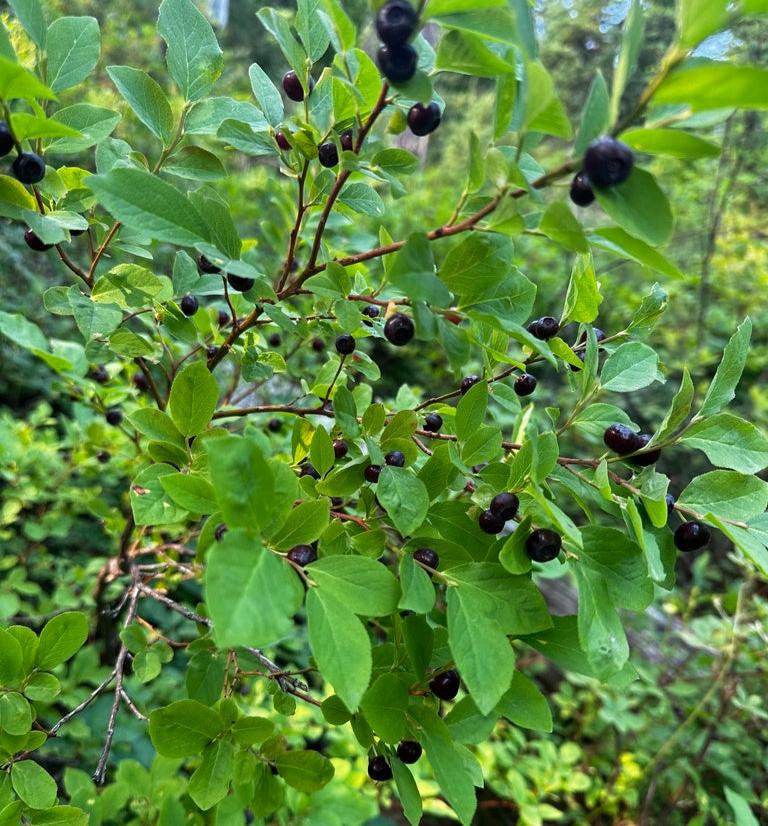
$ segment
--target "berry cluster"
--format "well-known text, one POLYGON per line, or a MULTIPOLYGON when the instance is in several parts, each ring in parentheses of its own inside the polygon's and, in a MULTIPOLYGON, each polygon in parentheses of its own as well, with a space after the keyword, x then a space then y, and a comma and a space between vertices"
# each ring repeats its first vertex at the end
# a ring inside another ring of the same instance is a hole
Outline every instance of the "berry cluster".
POLYGON ((571 200, 580 207, 589 206, 595 199, 593 188, 606 189, 619 185, 628 179, 634 166, 634 156, 632 150, 621 142, 610 136, 604 136, 592 142, 586 151, 582 170, 578 172, 571 183, 570 194, 571 200))

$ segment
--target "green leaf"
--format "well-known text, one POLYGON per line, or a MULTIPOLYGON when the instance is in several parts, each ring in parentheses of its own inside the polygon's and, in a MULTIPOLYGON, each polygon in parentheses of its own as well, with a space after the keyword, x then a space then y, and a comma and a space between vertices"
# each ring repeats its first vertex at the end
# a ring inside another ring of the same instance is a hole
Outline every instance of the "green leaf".
POLYGON ((606 361, 603 367, 601 375, 601 382, 603 389, 615 392, 631 392, 647 386, 658 379, 658 357, 654 350, 641 342, 628 342, 619 346, 606 361))
POLYGON ((115 304, 123 309, 139 309, 153 303, 163 303, 173 298, 173 284, 166 276, 157 276, 148 269, 134 264, 121 264, 110 270, 97 280, 91 294, 93 300, 102 303, 115 304))
POLYGON ((758 473, 768 466, 768 439, 755 425, 731 414, 721 413, 707 419, 694 423, 685 433, 681 442, 704 452, 711 463, 717 467, 737 470, 746 473, 758 473))
POLYGON ((318 590, 323 594, 328 594, 351 612, 365 616, 386 616, 396 611, 400 593, 397 580, 387 567, 368 557, 345 555, 326 556, 308 566, 306 570, 318 586, 318 590))
POLYGON ((666 155, 679 158, 689 159, 716 157, 722 152, 720 146, 697 136, 679 129, 663 128, 643 128, 626 131, 620 135, 621 140, 638 151, 656 155, 666 155))
POLYGON ((154 135, 162 140, 165 145, 169 144, 172 137, 174 128, 173 115, 170 104, 161 86, 145 72, 128 66, 108 66, 107 72, 121 95, 126 101, 138 118, 154 135))
POLYGON ((372 668, 371 646, 366 629, 354 613, 330 595, 322 592, 320 588, 311 588, 307 596, 306 604, 309 640, 312 652, 321 673, 332 686, 346 707, 352 712, 356 711, 370 681, 372 668))
POLYGON ((54 617, 46 623, 41 632, 37 651, 36 664, 39 669, 49 670, 73 657, 86 641, 89 632, 88 621, 85 614, 78 612, 68 611, 54 617))
POLYGON ((539 231, 549 238, 567 249, 585 254, 589 249, 586 237, 581 225, 564 202, 556 201, 549 206, 543 215, 539 227, 539 231))
POLYGON ((135 477, 131 486, 130 498, 134 519, 137 525, 162 525, 182 521, 187 515, 186 511, 173 503, 165 492, 160 481, 161 477, 175 472, 174 468, 167 464, 160 464, 148 466, 135 477))
POLYGON ((293 627, 292 617, 302 604, 303 592, 299 578, 289 565, 261 545, 258 536, 240 528, 228 531, 208 552, 205 576, 205 598, 214 627, 215 637, 220 648, 240 646, 263 646, 273 643, 290 632, 293 627))
POLYGON ((298 6, 295 24, 301 40, 308 55, 313 62, 318 61, 325 53, 329 46, 330 40, 327 32, 320 17, 319 12, 323 6, 322 0, 298 0, 298 6))
POLYGON ((431 244, 424 233, 413 233, 407 239, 405 244, 393 258, 387 276, 389 281, 406 295, 417 301, 424 301, 433 306, 444 307, 450 305, 451 295, 444 283, 436 276, 431 244))
POLYGON ((327 430, 323 427, 319 427, 315 430, 310 447, 310 460, 321 476, 326 474, 333 466, 335 462, 334 448, 327 430))
POLYGON ((157 31, 167 44, 166 59, 168 69, 185 99, 193 101, 206 96, 223 71, 223 57, 211 25, 191 0, 163 0, 160 6, 157 27, 157 31))
POLYGON ((29 702, 19 693, 10 691, 0 694, 0 725, 4 731, 11 735, 20 736, 27 734, 32 726, 33 715, 29 702))
POLYGON ((748 801, 734 790, 728 786, 724 786, 724 792, 727 801, 734 813, 736 826, 759 826, 759 822, 755 817, 749 805, 748 801))
POLYGON ((609 127, 610 109, 610 103, 608 89, 602 72, 598 70, 591 84, 581 115, 581 122, 574 146, 574 152, 578 155, 583 154, 591 142, 605 133, 609 127))
POLYGON ((398 758, 392 758, 390 765, 392 769, 398 795, 403 808, 403 814, 412 826, 419 826, 422 820, 423 808, 420 792, 410 770, 398 758))
POLYGON ((246 716, 238 719, 233 726, 233 735, 236 741, 241 745, 253 745, 264 741, 274 732, 275 726, 272 721, 263 717, 255 716, 246 716))
POLYGON ((678 504, 688 507, 700 514, 705 515, 710 512, 719 518, 745 521, 762 514, 768 506, 768 483, 756 477, 726 470, 717 470, 697 477, 689 484, 678 498, 678 504))
POLYGON ((58 806, 54 806, 50 809, 34 811, 27 813, 31 826, 87 826, 88 822, 88 814, 78 807, 62 805, 58 806))
POLYGON ((154 408, 143 408, 132 413, 129 417, 129 421, 139 433, 153 440, 170 442, 182 448, 186 447, 184 438, 167 414, 154 408))
POLYGON ((591 244, 598 247, 677 279, 685 278, 683 274, 676 265, 655 249, 641 240, 634 237, 619 227, 608 227, 595 230, 589 239, 591 244))
POLYGON ((149 716, 149 734, 154 747, 161 756, 176 758, 198 754, 225 729, 225 725, 220 713, 195 700, 187 699, 177 701, 163 708, 154 710, 149 716))
POLYGON ((436 71, 447 71, 479 77, 495 77, 501 75, 514 73, 514 66, 501 58, 477 35, 455 30, 450 30, 444 34, 440 41, 437 52, 435 67, 436 71))
POLYGON ((465 441, 481 426, 485 418, 488 402, 488 382, 482 381, 474 385, 460 400, 456 408, 455 421, 456 434, 460 442, 465 441))
POLYGON ((624 23, 624 28, 621 47, 614 72, 612 91, 611 96, 610 123, 615 122, 618 116, 622 97, 628 81, 634 72, 637 62, 643 38, 645 23, 643 8, 640 0, 633 0, 624 23))
POLYGON ((209 240, 210 231, 204 220, 185 195, 170 184, 143 170, 117 167, 107 173, 88 177, 86 181, 101 203, 115 218, 130 228, 157 241, 186 246, 209 240))
POLYGON ((11 766, 11 779, 14 791, 27 805, 34 809, 48 809, 56 803, 57 793, 56 781, 38 764, 31 760, 23 760, 15 763, 11 766))
POLYGON ((579 554, 579 563, 574 563, 590 568, 605 585, 614 604, 637 611, 644 610, 653 600, 653 585, 648 576, 646 562, 640 547, 629 539, 623 531, 614 528, 591 525, 582 528, 583 546, 579 554))
POLYGON ((687 368, 685 367, 680 386, 671 403, 670 407, 657 431, 654 435, 650 445, 663 441, 676 432, 685 421, 689 415, 694 395, 694 386, 687 368))
POLYGON ((484 294, 492 289, 512 271, 512 247, 510 239, 502 235, 473 233, 464 239, 448 253, 440 270, 440 277, 451 291, 460 295, 473 295, 484 294))
POLYGON ((281 95, 268 76, 258 64, 254 62, 249 69, 249 76, 253 92, 259 107, 266 117, 271 126, 276 127, 284 120, 284 109, 281 95))
POLYGON ((749 351, 752 329, 751 319, 747 317, 738 328, 726 346, 717 368, 714 378, 709 387, 698 416, 703 417, 717 413, 735 397, 735 390, 741 378, 749 351))
POLYGON ((553 727, 552 715, 546 698, 532 680, 520 671, 515 671, 510 688, 504 695, 497 706, 496 711, 516 725, 530 729, 547 732, 551 732, 553 727))
POLYGON ((187 146, 172 154, 163 167, 164 172, 186 179, 196 181, 213 181, 226 177, 227 173, 222 163, 216 155, 204 149, 194 146, 187 146))
POLYGON ((301 45, 294 36, 286 18, 273 8, 260 8, 256 14, 262 24, 275 39, 289 64, 304 83, 306 76, 306 60, 307 56, 301 45))
POLYGON ((315 750, 282 751, 274 761, 279 775, 292 787, 306 793, 312 793, 327 785, 333 777, 335 772, 332 762, 327 758, 315 750))
POLYGON ((46 45, 47 29, 44 12, 40 0, 9 0, 9 4, 21 24, 31 39, 40 49, 44 49, 46 45))
POLYGON ((678 70, 669 76, 656 93, 653 102, 661 104, 687 104, 693 112, 723 108, 740 108, 764 110, 768 108, 768 69, 752 66, 736 65, 720 62, 713 62, 708 64, 678 70))
POLYGON ((561 322, 561 327, 571 321, 590 323, 597 318, 602 301, 591 255, 580 255, 575 260, 567 292, 561 322))
POLYGON ((202 761, 193 773, 189 781, 188 790, 189 795, 198 807, 204 811, 209 810, 224 798, 227 794, 233 769, 234 755, 234 744, 228 740, 218 740, 207 745, 203 751, 202 761))
POLYGON ((193 513, 204 514, 211 514, 218 510, 216 495, 212 486, 209 482, 200 476, 181 473, 172 473, 160 477, 160 482, 164 490, 177 505, 193 513))
MULTIPOLYGON (((52 100, 56 97, 53 91, 41 82, 36 76, 16 62, 0 56, 0 97, 6 100, 21 99, 32 101, 37 98, 52 100)), ((21 3, 24 0, 16 0, 21 3)))
POLYGON ((203 361, 196 361, 185 366, 174 378, 168 403, 168 410, 173 421, 181 433, 187 437, 198 435, 207 427, 215 411, 219 392, 217 382, 203 361))
POLYGON ((468 439, 462 447, 461 454, 461 459, 464 464, 470 467, 485 462, 489 462, 498 458, 502 451, 502 438, 501 429, 497 426, 480 426, 468 439))
POLYGON ((398 607, 402 610, 409 610, 419 613, 427 613, 432 610, 435 602, 435 589, 427 572, 416 562, 411 554, 403 554, 400 563, 400 582, 402 594, 398 607))
POLYGON ((487 714, 494 708, 509 687, 514 671, 515 658, 510 643, 496 621, 491 618, 476 614, 476 598, 464 599, 461 587, 447 589, 448 634, 451 653, 458 669, 481 713, 487 714))
POLYGON ((617 186, 605 189, 595 188, 595 195, 600 205, 608 215, 628 232, 653 246, 664 244, 670 239, 673 228, 673 216, 668 200, 653 176, 645 170, 635 167, 627 181, 617 186))
POLYGON ((303 502, 291 510, 287 520, 277 532, 277 533, 270 537, 270 544, 278 550, 288 549, 299 544, 307 544, 318 539, 329 523, 329 516, 330 502, 326 499, 303 502))
POLYGON ((86 341, 88 341, 95 336, 106 336, 113 332, 122 321, 123 314, 119 307, 95 302, 92 298, 81 293, 78 286, 74 285, 68 290, 68 300, 78 328, 86 341))
POLYGON ((407 726, 406 713, 409 703, 409 682, 405 675, 386 672, 376 679, 366 692, 361 703, 361 709, 373 731, 385 742, 395 744, 405 737, 407 726))
POLYGON ((73 87, 86 79, 97 64, 100 54, 100 34, 98 21, 93 17, 59 17, 49 27, 47 37, 47 82, 52 91, 56 92, 73 87))
POLYGON ((413 534, 421 525, 426 517, 429 507, 429 497, 425 486, 411 469, 385 466, 377 483, 377 498, 390 517, 397 530, 404 535, 413 534))
POLYGON ((355 182, 346 185, 339 196, 339 201, 359 213, 380 217, 384 215, 385 211, 384 203, 379 194, 369 185, 361 182, 355 182))

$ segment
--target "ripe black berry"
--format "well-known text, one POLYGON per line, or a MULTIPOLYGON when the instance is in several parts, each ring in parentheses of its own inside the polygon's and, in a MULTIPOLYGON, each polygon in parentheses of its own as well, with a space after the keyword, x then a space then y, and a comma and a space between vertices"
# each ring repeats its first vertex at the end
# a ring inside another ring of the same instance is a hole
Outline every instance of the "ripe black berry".
POLYGON ((368 774, 371 779, 378 782, 387 781, 393 778, 392 771, 389 763, 384 756, 376 756, 369 759, 368 768, 368 774))
POLYGON ((584 161, 584 170, 589 180, 593 186, 603 188, 615 186, 627 180, 632 170, 634 162, 634 155, 629 147, 612 137, 606 136, 596 140, 588 147, 584 161))
POLYGON ((496 515, 490 510, 485 510, 480 515, 478 523, 482 531, 489 534, 494 535, 498 534, 503 530, 506 520, 496 515))
POLYGON ((343 151, 353 151, 354 147, 354 138, 352 129, 348 129, 343 132, 340 137, 340 141, 341 147, 343 151))
POLYGON ((584 172, 580 172, 573 178, 570 189, 570 197, 573 203, 581 207, 586 207, 594 202, 595 196, 591 185, 587 176, 584 172))
POLYGON ((214 533, 215 540, 219 542, 228 531, 227 524, 221 523, 216 526, 214 533))
POLYGON ((439 565, 439 555, 433 549, 427 548, 420 548, 414 552, 413 557, 417 562, 421 563, 427 567, 433 569, 437 569, 439 565))
POLYGON ((349 355, 353 353, 355 349, 355 340, 353 336, 349 334, 341 334, 336 339, 335 343, 336 351, 341 355, 349 355))
POLYGON ((380 308, 374 305, 368 305, 362 310, 362 314, 372 319, 378 318, 380 314, 380 308))
POLYGON ((217 321, 219 327, 224 327, 228 325, 230 321, 230 317, 226 312, 222 310, 218 310, 217 315, 217 321))
POLYGON ((33 230, 28 228, 24 234, 24 240, 28 247, 33 250, 39 252, 43 252, 51 249, 55 245, 45 243, 33 230))
POLYGON ((622 424, 614 424, 606 429, 603 437, 605 445, 614 452, 620 455, 626 455, 634 452, 640 448, 639 436, 627 426, 622 424))
POLYGON ((302 465, 300 469, 299 476, 302 477, 309 476, 317 480, 321 478, 319 473, 311 463, 307 462, 302 465))
POLYGON ((15 177, 23 184, 33 184, 41 182, 45 176, 45 162, 38 154, 29 152, 31 153, 21 153, 15 158, 12 164, 12 170, 15 177))
POLYGON ((385 455, 385 461, 388 466, 404 467, 406 460, 405 455, 400 451, 395 450, 390 452, 385 455))
POLYGON ((122 411, 117 408, 111 408, 106 411, 105 418, 110 425, 117 426, 121 424, 123 420, 123 415, 122 411))
POLYGON ((197 259, 197 265, 200 272, 206 274, 217 274, 221 272, 221 268, 212 263, 205 255, 199 255, 197 259))
POLYGON ((134 374, 132 379, 134 386, 141 391, 145 391, 149 389, 149 382, 147 378, 143 372, 138 372, 134 374))
POLYGON ((243 293, 252 288, 255 282, 255 279, 239 276, 231 273, 227 275, 227 281, 230 287, 234 290, 243 293))
POLYGON ((384 328, 384 335, 390 343, 396 346, 403 346, 409 343, 414 336, 415 330, 414 324, 411 318, 402 313, 394 313, 387 321, 384 328))
POLYGON ((0 124, 0 156, 5 156, 11 151, 14 146, 13 136, 6 122, 2 121, 0 124))
POLYGON ((665 497, 668 515, 671 515, 674 509, 676 502, 675 498, 671 493, 667 493, 665 497))
POLYGON ((105 464, 109 462, 111 457, 110 453, 107 451, 100 451, 97 455, 97 459, 101 464, 105 464))
POLYGON ((182 312, 185 316, 190 317, 194 315, 198 310, 199 304, 197 297, 190 294, 183 296, 180 306, 182 312))
POLYGON ((347 455, 349 449, 346 441, 339 439, 333 442, 334 454, 336 458, 342 458, 347 455))
POLYGON ((691 552, 699 549, 705 546, 710 540, 710 533, 707 527, 699 521, 690 521, 684 523, 677 528, 674 534, 674 541, 675 545, 680 551, 687 552, 691 552))
POLYGON ((69 232, 71 237, 77 237, 83 234, 88 230, 85 229, 70 229, 69 232))
POLYGON ((463 396, 468 392, 471 387, 478 383, 482 379, 477 375, 471 375, 462 379, 460 386, 460 392, 463 396))
POLYGON ((558 555, 560 551, 562 542, 560 535, 548 529, 537 529, 530 534, 526 541, 526 551, 530 559, 535 562, 544 563, 554 560, 558 555))
MULTIPOLYGON (((596 341, 598 344, 604 341, 607 337, 604 331, 599 328, 593 327, 593 331, 595 335, 596 341)), ((587 336, 586 332, 582 332, 578 340, 579 343, 582 344, 587 341, 587 336)))
POLYGON ((110 376, 104 365, 99 364, 90 369, 88 373, 89 378, 101 384, 103 384, 109 381, 110 376))
POLYGON ((290 550, 287 554, 287 558, 296 565, 303 567, 317 560, 317 551, 310 545, 297 545, 290 550))
POLYGON ((416 71, 418 60, 417 51, 408 43, 398 46, 381 46, 377 53, 377 61, 382 74, 390 81, 395 84, 407 82, 413 77, 416 71))
MULTIPOLYGON (((286 94, 291 100, 299 102, 303 101, 305 97, 305 91, 298 77, 294 71, 288 71, 283 77, 282 82, 283 88, 286 94)), ((314 81, 310 76, 309 83, 309 94, 314 87, 314 81)))
POLYGON ((560 326, 558 320, 553 317, 546 316, 535 320, 528 325, 528 331, 536 338, 542 340, 547 340, 552 338, 559 332, 560 326))
POLYGON ((392 46, 402 45, 408 41, 415 31, 417 24, 417 13, 407 0, 391 0, 379 10, 376 20, 376 29, 380 39, 385 44, 392 46))
POLYGON ((273 418, 268 421, 267 426, 270 432, 277 433, 282 429, 282 421, 278 418, 273 418))
POLYGON ((320 145, 318 149, 318 158, 321 165, 327 168, 332 168, 338 165, 339 159, 338 149, 335 143, 331 142, 327 142, 320 145))
POLYGON ((403 741, 397 745, 397 755, 401 762, 408 764, 416 763, 420 758, 422 754, 422 747, 418 742, 412 741, 403 741))
POLYGON ((426 431, 435 433, 439 432, 443 424, 443 419, 438 413, 430 413, 425 417, 424 424, 424 428, 426 431))
POLYGON ((530 395, 535 391, 537 384, 536 378, 532 375, 527 373, 522 373, 516 380, 514 384, 514 391, 518 396, 523 397, 530 395))
POLYGON ((457 670, 451 669, 438 675, 430 681, 429 686, 432 693, 439 698, 443 700, 451 700, 455 698, 458 692, 460 685, 460 678, 457 670))
POLYGON ((281 338, 278 333, 274 333, 269 336, 268 340, 268 344, 272 347, 276 347, 280 346, 281 342, 281 338))
POLYGON ((370 483, 377 483, 379 479, 382 469, 381 465, 371 464, 366 467, 364 471, 364 479, 370 483))
POLYGON ((316 352, 323 352, 325 348, 325 342, 320 338, 315 337, 312 341, 311 345, 313 350, 316 352))
MULTIPOLYGON (((631 461, 635 464, 644 467, 655 464, 659 459, 661 455, 661 449, 655 449, 632 457, 631 461)), ((651 434, 640 434, 637 438, 638 447, 636 449, 641 450, 649 443, 652 437, 651 434)))
POLYGON ((519 499, 515 494, 507 492, 503 492, 496 495, 492 500, 490 504, 489 509, 493 515, 506 521, 512 519, 517 514, 519 507, 519 499))
POLYGON ((435 131, 441 123, 441 112, 437 103, 433 101, 429 103, 426 107, 421 103, 417 103, 409 110, 407 118, 408 126, 413 134, 417 136, 425 136, 435 131))
POLYGON ((211 344, 206 347, 206 357, 211 360, 218 352, 219 348, 215 345, 211 344))
POLYGON ((290 151, 291 145, 288 140, 286 136, 283 132, 276 132, 275 139, 278 146, 282 151, 290 151))

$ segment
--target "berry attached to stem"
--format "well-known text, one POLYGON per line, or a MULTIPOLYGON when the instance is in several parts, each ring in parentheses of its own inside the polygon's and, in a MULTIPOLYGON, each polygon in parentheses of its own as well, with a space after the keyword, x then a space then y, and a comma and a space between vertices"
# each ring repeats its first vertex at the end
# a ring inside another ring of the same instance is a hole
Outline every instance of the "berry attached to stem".
POLYGON ((492 535, 497 535, 503 530, 506 520, 496 515, 490 510, 485 510, 480 515, 478 522, 479 526, 483 532, 492 535))
POLYGON ((640 437, 626 425, 620 424, 615 424, 610 426, 605 430, 603 438, 605 445, 611 450, 619 455, 628 455, 640 449, 640 437))
POLYGON ((339 163, 339 158, 338 149, 335 143, 329 141, 320 145, 318 149, 318 158, 320 163, 323 167, 330 168, 336 167, 339 163))
POLYGON ((506 521, 514 518, 518 511, 519 507, 519 498, 513 493, 507 492, 503 492, 496 495, 492 500, 489 507, 490 512, 495 516, 506 521))
POLYGON ((194 295, 188 294, 183 297, 180 306, 182 312, 185 316, 189 317, 193 316, 197 312, 199 305, 198 299, 194 295))
POLYGON ((594 192, 586 174, 583 171, 576 174, 572 181, 570 188, 570 197, 573 203, 580 207, 586 207, 590 205, 594 202, 595 198, 594 192))
POLYGON ((420 137, 428 135, 435 131, 439 126, 442 119, 442 115, 439 106, 435 101, 429 103, 426 107, 422 103, 417 103, 411 107, 408 113, 407 120, 409 128, 413 134, 420 137))
POLYGON ((20 153, 14 160, 12 164, 12 170, 15 177, 23 184, 36 184, 43 180, 45 176, 45 163, 42 157, 34 153, 20 153))
POLYGON ((377 62, 382 73, 391 83, 401 84, 410 80, 414 75, 416 71, 418 60, 417 52, 409 43, 398 46, 381 46, 377 53, 377 62))
POLYGON ((532 375, 527 373, 522 373, 516 380, 514 384, 514 392, 520 397, 525 397, 530 395, 535 391, 537 384, 536 378, 532 375))
MULTIPOLYGON (((282 81, 283 88, 287 96, 292 100, 296 102, 302 102, 305 97, 305 91, 299 78, 295 72, 291 70, 284 75, 282 81)), ((309 93, 310 95, 314 86, 314 81, 310 76, 309 83, 309 93)))
POLYGON ((399 46, 407 42, 415 32, 418 20, 416 12, 411 4, 405 0, 391 0, 379 10, 376 19, 376 29, 380 39, 385 44, 391 46, 399 46))
POLYGON ((409 343, 414 336, 415 332, 414 324, 411 318, 402 313, 397 312, 387 319, 384 329, 384 335, 390 343, 396 346, 404 346, 409 343))
POLYGON ((25 242, 29 248, 37 252, 43 252, 51 249, 55 245, 46 243, 29 227, 24 234, 24 238, 25 242))
POLYGON ((427 548, 420 548, 415 551, 413 555, 414 560, 431 569, 436 570, 439 565, 439 555, 433 549, 427 548))
POLYGON ((591 184, 599 188, 606 188, 618 185, 627 180, 632 170, 634 163, 634 156, 632 151, 629 147, 612 137, 605 136, 596 140, 588 147, 584 161, 584 170, 591 184))
POLYGON ((356 344, 353 336, 349 334, 341 334, 336 338, 335 345, 337 353, 344 356, 350 355, 354 352, 356 344))
POLYGON ((441 429, 443 425, 443 419, 438 413, 428 413, 424 420, 424 430, 434 433, 438 433, 441 429))
POLYGON ((429 688, 434 695, 443 700, 449 701, 454 699, 458 692, 460 685, 460 678, 458 673, 454 668, 437 675, 429 682, 429 688))
POLYGON ((562 540, 559 534, 547 529, 537 529, 530 534, 526 541, 526 551, 530 559, 535 562, 544 563, 554 560, 558 556, 561 549, 562 540))
POLYGON ((692 552, 700 549, 707 545, 710 540, 710 532, 706 526, 702 523, 694 520, 683 523, 675 530, 674 537, 674 544, 681 552, 692 552))
POLYGON ((303 567, 317 560, 317 551, 310 545, 297 545, 290 549, 287 554, 287 558, 296 565, 303 567))
POLYGON ((376 756, 369 759, 368 768, 368 774, 371 779, 377 782, 387 781, 393 778, 392 770, 389 763, 385 757, 381 756, 376 756))
POLYGON ((404 764, 412 764, 417 762, 420 758, 422 754, 422 747, 418 742, 412 741, 401 741, 397 747, 397 756, 404 764))

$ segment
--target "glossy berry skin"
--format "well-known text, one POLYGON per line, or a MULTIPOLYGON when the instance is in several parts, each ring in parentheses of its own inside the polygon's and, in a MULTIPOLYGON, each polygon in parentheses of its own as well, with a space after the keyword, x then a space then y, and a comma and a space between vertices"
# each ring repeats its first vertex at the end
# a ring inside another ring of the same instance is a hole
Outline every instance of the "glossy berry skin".
POLYGON ((460 685, 460 678, 457 670, 451 669, 438 675, 430 681, 429 688, 434 695, 443 700, 449 701, 454 699, 458 692, 460 685))
POLYGON ((287 558, 296 565, 303 567, 317 560, 317 552, 311 545, 296 545, 287 554, 287 558))
POLYGON ((354 137, 352 129, 348 129, 343 132, 340 137, 340 144, 343 151, 350 151, 350 152, 354 150, 354 137))
POLYGON ((90 369, 88 373, 88 377, 97 382, 103 384, 109 381, 110 376, 104 365, 96 365, 95 367, 90 369))
POLYGON ((406 0, 391 0, 379 10, 376 19, 376 29, 380 39, 385 45, 396 46, 406 43, 414 34, 417 24, 417 14, 412 5, 406 0))
POLYGON ((113 426, 117 426, 121 424, 123 420, 123 415, 122 411, 117 408, 111 408, 106 411, 105 418, 108 424, 113 426))
POLYGON ((362 314, 369 318, 373 319, 378 318, 380 314, 380 308, 374 305, 368 305, 362 310, 362 314))
POLYGON ((268 421, 267 426, 270 432, 277 433, 282 429, 282 421, 278 418, 273 418, 268 421))
POLYGON ((324 341, 320 338, 313 338, 311 345, 313 350, 319 353, 324 351, 325 345, 324 341))
POLYGON ((96 457, 100 464, 104 464, 109 463, 111 456, 108 451, 100 451, 96 457))
POLYGON ((429 432, 436 433, 440 431, 443 425, 443 419, 438 413, 428 413, 424 420, 424 430, 429 432))
POLYGON ((268 344, 272 347, 277 347, 281 345, 281 338, 278 333, 274 333, 269 336, 268 340, 268 344))
POLYGON ((420 103, 416 103, 408 112, 407 121, 409 128, 413 134, 420 137, 428 135, 435 131, 439 126, 443 117, 437 103, 433 101, 426 106, 420 103))
MULTIPOLYGON (((655 464, 659 459, 661 455, 661 449, 655 449, 632 457, 631 461, 635 464, 644 467, 655 464)), ((637 437, 638 447, 635 449, 643 449, 652 438, 651 434, 641 434, 637 437)))
POLYGON ((604 136, 591 143, 585 155, 584 164, 584 171, 592 185, 602 189, 618 185, 626 181, 632 170, 634 163, 634 155, 630 148, 616 139, 609 136, 604 136))
POLYGON ((594 202, 595 198, 594 192, 588 178, 584 172, 580 172, 575 175, 572 181, 570 188, 570 197, 573 203, 580 207, 586 207, 590 205, 594 202))
POLYGON ((411 318, 402 313, 396 313, 387 319, 384 329, 384 335, 390 343, 396 346, 404 346, 409 343, 414 336, 415 332, 414 324, 411 318))
POLYGON ((182 312, 185 316, 190 317, 194 315, 198 310, 199 304, 197 297, 190 295, 185 295, 182 299, 180 306, 182 312))
POLYGON ((221 273, 221 268, 212 263, 205 255, 199 255, 197 259, 197 266, 200 272, 206 274, 217 274, 221 273))
POLYGON ((434 570, 438 568, 439 564, 439 555, 433 549, 427 548, 420 548, 415 551, 413 555, 414 560, 434 570))
POLYGON ((604 433, 603 439, 606 446, 614 452, 620 455, 626 455, 634 452, 639 449, 640 445, 639 436, 627 426, 622 424, 614 424, 607 428, 604 433))
POLYGON ((219 542, 228 531, 227 524, 221 523, 216 526, 214 533, 215 540, 219 542))
POLYGON ((336 167, 339 162, 339 158, 338 149, 335 143, 331 142, 327 142, 320 145, 318 149, 318 160, 323 167, 330 168, 336 167))
POLYGON ((516 380, 513 386, 515 393, 520 397, 530 396, 535 390, 537 385, 537 379, 532 375, 527 373, 522 373, 516 380))
POLYGON ((667 511, 668 515, 671 515, 674 509, 676 502, 675 497, 671 494, 667 492, 665 499, 667 507, 667 511))
POLYGON ((385 454, 385 461, 387 465, 397 467, 404 467, 406 462, 406 456, 400 451, 393 451, 385 454))
POLYGON ((408 43, 398 46, 381 46, 377 53, 377 61, 379 68, 384 76, 393 83, 400 84, 407 82, 415 75, 418 59, 417 51, 408 43))
POLYGON ((393 774, 389 763, 384 756, 376 756, 369 759, 368 768, 368 774, 371 779, 378 782, 388 781, 392 778, 393 774))
POLYGON ((44 243, 32 229, 27 229, 24 234, 24 240, 29 248, 37 252, 43 252, 51 249, 55 245, 44 243))
POLYGON ((2 121, 0 124, 0 156, 5 156, 13 149, 14 145, 12 134, 6 122, 2 121))
POLYGON ((309 476, 317 480, 321 478, 319 473, 311 463, 307 462, 302 465, 299 472, 299 476, 302 477, 309 476))
POLYGON ((461 381, 460 386, 460 391, 461 395, 465 395, 474 385, 481 381, 480 376, 476 375, 471 375, 466 377, 461 381))
POLYGON ((506 520, 496 515, 490 510, 485 510, 480 515, 478 522, 479 526, 483 532, 492 535, 498 534, 503 530, 506 520))
POLYGON ((231 273, 227 275, 227 281, 230 287, 234 290, 242 293, 246 292, 254 286, 255 279, 239 276, 231 273))
POLYGON ((23 184, 33 184, 41 182, 45 176, 45 162, 38 154, 29 152, 31 153, 22 153, 15 158, 12 164, 12 170, 15 177, 23 184))
POLYGON ((554 337, 560 331, 560 325, 557 319, 553 317, 546 316, 535 320, 528 325, 528 331, 536 338, 540 340, 548 340, 554 337))
MULTIPOLYGON (((300 102, 304 100, 305 96, 305 92, 300 80, 294 71, 288 71, 283 77, 282 82, 283 88, 287 96, 292 100, 296 102, 300 102)), ((310 94, 314 86, 314 80, 309 78, 310 94)))
POLYGON ((489 509, 493 515, 506 521, 514 518, 519 509, 519 499, 515 494, 507 492, 503 492, 496 495, 492 500, 489 506, 489 509))
POLYGON ((366 467, 364 471, 364 477, 366 481, 373 484, 377 483, 379 479, 382 469, 381 465, 371 464, 366 467))
POLYGON ((286 136, 283 132, 276 132, 275 139, 278 146, 282 151, 290 151, 292 147, 286 136))
POLYGON ((397 755, 401 762, 408 764, 416 763, 420 758, 422 754, 422 747, 418 742, 412 741, 403 741, 397 745, 397 755))
POLYGON ((344 356, 350 355, 354 352, 356 343, 354 337, 349 334, 341 334, 336 338, 335 345, 337 353, 344 356))
POLYGON ((558 556, 561 549, 562 540, 559 534, 547 529, 537 529, 530 534, 526 541, 526 551, 530 559, 535 562, 544 563, 554 560, 558 556))
POLYGON ((348 453, 349 449, 347 442, 341 439, 333 441, 333 448, 335 457, 338 459, 345 457, 348 453))
POLYGON ((707 527, 699 521, 690 521, 682 524, 675 530, 674 537, 674 544, 681 552, 690 552, 698 550, 707 545, 710 539, 710 533, 707 527))

